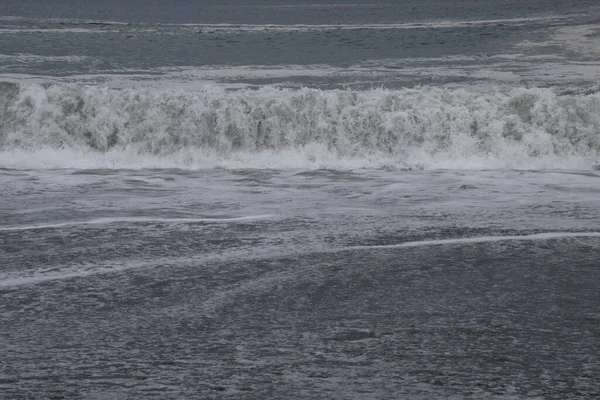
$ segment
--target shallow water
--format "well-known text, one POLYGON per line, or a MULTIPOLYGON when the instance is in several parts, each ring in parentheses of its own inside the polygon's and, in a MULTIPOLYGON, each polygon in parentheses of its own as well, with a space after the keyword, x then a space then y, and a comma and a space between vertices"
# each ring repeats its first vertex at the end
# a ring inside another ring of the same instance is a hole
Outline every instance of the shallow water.
POLYGON ((599 12, 594 1, 509 1, 329 2, 176 2, 132 1, 117 6, 93 2, 20 0, 0 3, 0 399, 186 399, 227 398, 591 399, 600 396, 600 312, 600 177, 599 12))
POLYGON ((0 384, 5 395, 14 398, 26 394, 72 398, 237 398, 241 397, 344 398, 419 396, 430 398, 533 397, 592 397, 596 392, 599 343, 597 300, 600 199, 597 173, 550 171, 441 171, 285 172, 272 170, 156 171, 2 171, 2 181, 2 259, 0 285, 4 371, 0 384))

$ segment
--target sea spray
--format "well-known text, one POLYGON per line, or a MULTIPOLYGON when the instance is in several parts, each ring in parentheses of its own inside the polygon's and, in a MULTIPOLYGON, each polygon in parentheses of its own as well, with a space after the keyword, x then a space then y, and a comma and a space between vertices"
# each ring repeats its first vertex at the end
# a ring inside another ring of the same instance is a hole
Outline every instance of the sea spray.
POLYGON ((484 93, 474 90, 427 87, 397 90, 337 90, 265 88, 230 91, 215 87, 192 91, 149 88, 120 89, 72 84, 42 85, 2 83, 0 89, 0 163, 12 167, 89 167, 144 168, 153 167, 203 168, 216 167, 298 168, 329 167, 357 168, 366 167, 483 168, 589 168, 596 162, 600 148, 600 94, 561 94, 548 89, 522 88, 484 93), (56 154, 56 162, 49 162, 52 154, 56 154))

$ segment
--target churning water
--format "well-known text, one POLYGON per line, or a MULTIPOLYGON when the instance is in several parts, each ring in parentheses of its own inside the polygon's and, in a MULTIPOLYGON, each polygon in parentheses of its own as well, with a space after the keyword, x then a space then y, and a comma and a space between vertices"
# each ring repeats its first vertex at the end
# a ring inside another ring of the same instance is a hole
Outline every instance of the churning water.
POLYGON ((596 398, 600 393, 600 316, 597 305, 600 300, 600 9, 595 1, 459 1, 426 0, 397 2, 233 1, 129 1, 125 3, 21 0, 0 5, 0 398, 107 399, 306 398, 442 398, 596 398))

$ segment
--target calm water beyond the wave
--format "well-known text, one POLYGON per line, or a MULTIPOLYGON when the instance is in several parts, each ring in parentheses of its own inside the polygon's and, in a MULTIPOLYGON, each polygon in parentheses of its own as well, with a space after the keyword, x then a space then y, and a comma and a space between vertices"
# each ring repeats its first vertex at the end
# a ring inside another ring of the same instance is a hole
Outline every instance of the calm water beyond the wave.
POLYGON ((130 0, 126 2, 64 0, 5 0, 0 3, 0 399, 108 400, 157 399, 592 399, 600 398, 600 4, 595 0, 553 0, 259 1, 130 0))

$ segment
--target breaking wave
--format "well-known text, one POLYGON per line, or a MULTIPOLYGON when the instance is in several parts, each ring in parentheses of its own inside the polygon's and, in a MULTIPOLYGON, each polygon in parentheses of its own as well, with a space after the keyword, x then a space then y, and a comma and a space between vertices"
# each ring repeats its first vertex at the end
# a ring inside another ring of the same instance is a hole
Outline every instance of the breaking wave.
POLYGON ((600 150, 600 93, 559 94, 550 89, 523 88, 483 91, 429 87, 398 90, 375 89, 367 91, 265 88, 230 91, 216 87, 193 91, 147 88, 121 89, 73 84, 49 85, 0 83, 0 167, 11 168, 363 168, 545 169, 587 169, 597 163, 600 150))

